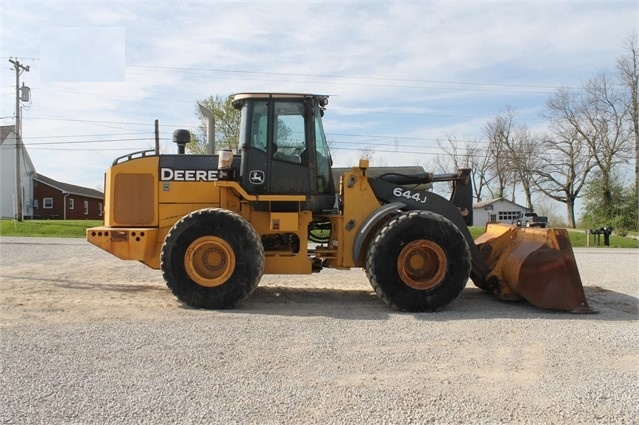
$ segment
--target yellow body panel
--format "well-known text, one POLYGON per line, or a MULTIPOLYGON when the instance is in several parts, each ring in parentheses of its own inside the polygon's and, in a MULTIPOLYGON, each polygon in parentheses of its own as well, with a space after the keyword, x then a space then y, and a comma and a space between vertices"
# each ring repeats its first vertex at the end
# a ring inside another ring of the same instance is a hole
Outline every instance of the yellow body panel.
POLYGON ((358 167, 354 167, 352 172, 346 173, 342 176, 341 190, 340 197, 343 201, 343 214, 331 218, 332 226, 331 239, 329 243, 329 248, 336 249, 337 253, 335 260, 329 260, 330 265, 337 268, 357 267, 359 259, 353 259, 353 246, 357 232, 367 217, 381 205, 372 190, 365 175, 367 164, 363 163, 358 167))
POLYGON ((270 215, 270 230, 275 231, 296 232, 299 228, 299 213, 279 213, 271 212, 270 215))
POLYGON ((252 208, 250 203, 243 203, 243 208, 241 214, 255 229, 260 236, 285 233, 295 233, 299 238, 299 243, 300 247, 299 252, 295 253, 288 251, 265 251, 265 274, 310 274, 312 271, 312 261, 307 257, 308 235, 308 226, 312 219, 312 213, 309 211, 302 211, 298 213, 284 213, 264 211, 258 211, 252 208), (288 224, 292 224, 292 215, 297 216, 297 227, 288 229, 274 230, 272 227, 274 220, 280 219, 285 216, 288 221, 288 224))
POLYGON ((160 227, 170 227, 182 218, 194 211, 204 208, 216 208, 221 206, 218 204, 212 204, 203 203, 199 204, 159 204, 160 227))
POLYGON ((172 203, 185 204, 219 204, 220 200, 220 191, 215 182, 202 181, 196 182, 178 182, 172 181, 170 182, 159 182, 158 190, 159 194, 158 199, 160 204, 172 203))

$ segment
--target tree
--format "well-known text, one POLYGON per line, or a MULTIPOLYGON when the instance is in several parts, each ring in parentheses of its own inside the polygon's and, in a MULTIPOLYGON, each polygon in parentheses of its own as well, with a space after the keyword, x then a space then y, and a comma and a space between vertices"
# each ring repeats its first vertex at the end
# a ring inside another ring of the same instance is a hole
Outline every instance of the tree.
MULTIPOLYGON (((513 176, 513 171, 509 159, 508 143, 512 135, 514 114, 510 113, 499 116, 487 123, 484 129, 484 133, 488 140, 488 145, 487 152, 490 159, 489 169, 494 185, 487 186, 493 198, 502 198, 506 197, 506 187, 512 182, 513 176)), ((512 196, 514 202, 514 190, 512 196)))
POLYGON ((522 188, 526 201, 527 208, 532 209, 534 204, 532 199, 535 186, 532 178, 532 174, 539 166, 538 158, 540 153, 540 147, 535 139, 526 126, 519 126, 516 130, 511 144, 507 144, 512 167, 517 181, 522 188))
POLYGON ((531 177, 534 184, 543 194, 566 205, 567 227, 576 228, 575 209, 575 204, 586 181, 588 175, 594 166, 590 152, 586 144, 581 140, 576 132, 569 133, 569 125, 563 120, 551 121, 550 129, 552 133, 541 137, 539 141, 540 152, 537 165, 531 172, 531 177))
MULTIPOLYGON (((215 138, 216 148, 229 148, 237 152, 239 145, 240 112, 233 107, 231 95, 225 98, 219 95, 212 95, 207 98, 198 102, 213 112, 215 119, 215 138)), ((196 114, 201 121, 201 125, 193 135, 192 140, 187 146, 187 150, 191 153, 202 154, 206 153, 206 136, 207 120, 200 111, 196 104, 196 114)))
POLYGON ((526 126, 519 126, 515 124, 516 113, 513 108, 507 107, 505 112, 487 124, 485 131, 489 139, 489 148, 492 153, 491 157, 495 175, 503 177, 500 184, 505 186, 509 181, 512 186, 511 198, 514 203, 517 189, 520 186, 524 194, 527 208, 533 209, 532 199, 534 186, 531 175, 532 171, 537 168, 537 159, 539 152, 539 147, 526 126))
POLYGON ((490 182, 488 175, 489 165, 490 161, 486 151, 482 148, 479 141, 475 140, 464 142, 460 142, 453 136, 449 136, 445 142, 438 142, 438 146, 444 155, 436 155, 436 163, 438 171, 445 173, 464 168, 470 168, 473 185, 474 198, 478 202, 482 201, 483 197, 483 192, 490 182))
POLYGON ((613 179, 613 183, 610 188, 612 201, 614 206, 612 209, 604 208, 601 199, 602 190, 601 186, 603 181, 600 177, 601 173, 598 169, 589 181, 585 189, 585 213, 583 217, 583 221, 584 225, 590 228, 596 228, 612 226, 619 234, 625 235, 628 230, 636 230, 638 218, 638 199, 633 187, 623 185, 620 178, 613 179))
MULTIPOLYGON (((617 60, 617 68, 621 83, 627 96, 628 107, 630 116, 632 137, 634 138, 635 146, 635 198, 639 200, 639 62, 639 43, 636 32, 625 41, 625 53, 617 60)), ((638 228, 639 223, 636 223, 638 228)))
POLYGON ((359 158, 362 159, 367 160, 372 163, 372 162, 375 152, 374 150, 367 146, 362 148, 359 151, 359 158))
POLYGON ((582 121, 577 128, 580 132, 590 147, 596 165, 600 172, 603 208, 607 211, 607 215, 610 215, 615 207, 612 193, 616 175, 615 171, 617 166, 628 163, 630 156, 630 133, 625 125, 630 111, 628 103, 624 100, 624 93, 617 88, 609 76, 604 73, 600 73, 586 84, 586 95, 583 103, 579 107, 579 113, 582 117, 582 121))

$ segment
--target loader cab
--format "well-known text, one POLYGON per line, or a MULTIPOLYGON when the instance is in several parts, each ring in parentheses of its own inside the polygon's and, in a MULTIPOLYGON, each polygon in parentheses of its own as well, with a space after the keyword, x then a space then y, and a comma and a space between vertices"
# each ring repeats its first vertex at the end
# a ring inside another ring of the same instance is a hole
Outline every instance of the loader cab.
POLYGON ((290 195, 305 195, 307 199, 303 206, 296 202, 275 202, 268 205, 258 203, 255 208, 276 211, 297 211, 301 208, 316 211, 331 210, 335 202, 335 196, 331 170, 331 158, 321 119, 327 100, 327 96, 301 94, 278 94, 251 93, 234 95, 233 106, 241 111, 240 139, 241 153, 240 181, 242 186, 249 194, 290 195))

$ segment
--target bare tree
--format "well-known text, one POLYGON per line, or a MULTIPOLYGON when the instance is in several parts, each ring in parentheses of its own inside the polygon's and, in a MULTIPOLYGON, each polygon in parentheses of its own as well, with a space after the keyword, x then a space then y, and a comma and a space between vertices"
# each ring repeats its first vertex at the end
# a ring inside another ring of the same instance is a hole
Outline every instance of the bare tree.
POLYGON ((566 223, 563 217, 563 214, 559 215, 556 210, 557 205, 554 200, 550 198, 544 194, 540 194, 540 196, 535 197, 534 202, 535 208, 535 212, 539 215, 548 217, 548 223, 550 227, 566 227, 566 223))
POLYGON ((462 168, 470 168, 473 185, 474 197, 477 202, 483 201, 483 192, 491 181, 488 175, 490 160, 485 149, 483 149, 479 141, 475 140, 463 142, 459 142, 454 136, 449 136, 445 142, 438 142, 438 146, 443 153, 442 155, 437 155, 435 161, 438 171, 445 172, 450 172, 452 167, 455 171, 462 168))
POLYGON ((539 167, 538 159, 540 152, 540 147, 535 138, 531 134, 527 127, 524 126, 519 128, 515 139, 516 143, 513 149, 513 155, 517 173, 526 198, 527 207, 532 209, 534 204, 532 199, 534 190, 534 184, 532 181, 532 172, 539 167))
POLYGON ((589 146, 593 154, 595 163, 601 172, 603 196, 603 200, 606 207, 613 208, 612 189, 614 185, 615 167, 628 162, 630 157, 630 134, 625 124, 630 111, 629 106, 624 100, 623 92, 616 88, 613 81, 605 73, 601 73, 586 84, 586 102, 581 105, 580 111, 584 121, 576 127, 589 146))
POLYGON ((547 103, 547 117, 555 124, 554 134, 562 140, 576 140, 588 147, 589 151, 589 162, 595 165, 600 171, 601 186, 604 211, 613 209, 612 189, 615 176, 614 170, 616 166, 628 162, 629 152, 629 133, 624 126, 629 110, 621 95, 619 90, 615 88, 606 74, 602 73, 586 83, 583 91, 572 91, 562 88, 547 103))
POLYGON ((623 89, 627 96, 628 107, 630 116, 632 137, 634 138, 635 146, 635 197, 639 200, 639 44, 637 32, 628 37, 624 44, 625 52, 617 61, 617 68, 623 89))
POLYGON ((372 163, 372 162, 375 152, 374 150, 367 146, 365 147, 360 149, 359 152, 359 158, 362 159, 367 160, 372 163))
MULTIPOLYGON (((499 116, 487 123, 484 129, 484 133, 488 140, 488 146, 487 151, 490 161, 489 172, 494 183, 487 188, 493 198, 502 198, 506 197, 506 187, 512 183, 513 177, 513 168, 510 162, 510 155, 508 145, 512 137, 514 114, 509 108, 506 113, 499 116)), ((514 202, 515 193, 513 190, 512 197, 514 202)))
POLYGON ((565 204, 566 210, 567 226, 572 228, 576 227, 575 210, 575 204, 586 182, 588 175, 594 166, 593 159, 588 147, 574 130, 570 133, 569 125, 563 120, 551 121, 550 127, 552 134, 542 137, 538 142, 541 149, 538 159, 537 167, 532 171, 531 176, 536 187, 544 194, 550 198, 565 204))

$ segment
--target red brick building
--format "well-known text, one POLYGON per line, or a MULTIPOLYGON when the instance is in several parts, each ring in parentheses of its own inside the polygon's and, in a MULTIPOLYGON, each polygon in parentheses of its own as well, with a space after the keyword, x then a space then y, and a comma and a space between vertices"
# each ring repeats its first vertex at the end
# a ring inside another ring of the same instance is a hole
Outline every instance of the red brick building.
POLYGON ((103 219, 104 195, 100 191, 83 187, 59 182, 40 174, 36 174, 33 179, 33 219, 76 219, 84 219, 99 220, 103 219))

